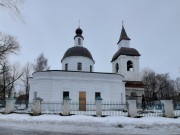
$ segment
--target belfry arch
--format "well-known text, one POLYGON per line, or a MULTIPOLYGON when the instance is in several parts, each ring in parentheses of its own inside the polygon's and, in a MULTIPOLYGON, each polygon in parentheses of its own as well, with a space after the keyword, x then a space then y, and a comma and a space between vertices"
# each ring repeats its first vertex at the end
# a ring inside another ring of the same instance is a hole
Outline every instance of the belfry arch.
POLYGON ((129 60, 128 62, 127 60, 127 71, 133 71, 134 69, 133 70, 134 67, 133 62, 129 60))

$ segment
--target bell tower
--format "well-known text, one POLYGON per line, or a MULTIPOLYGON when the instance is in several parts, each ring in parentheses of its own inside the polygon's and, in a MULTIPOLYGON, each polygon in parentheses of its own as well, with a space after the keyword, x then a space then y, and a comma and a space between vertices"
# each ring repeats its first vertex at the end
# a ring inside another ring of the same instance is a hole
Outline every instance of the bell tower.
POLYGON ((118 49, 116 53, 114 55, 111 62, 112 62, 112 69, 113 73, 115 73, 120 74, 124 76, 125 87, 126 91, 126 99, 133 98, 133 99, 137 99, 138 102, 141 102, 141 98, 144 93, 144 86, 142 82, 142 79, 140 71, 139 60, 140 56, 139 52, 135 49, 130 47, 130 39, 127 35, 124 27, 122 24, 122 28, 121 32, 120 37, 117 44, 118 45, 118 49))
POLYGON ((118 46, 118 50, 114 55, 111 62, 112 62, 112 67, 113 73, 117 73, 122 75, 124 76, 124 80, 135 81, 140 81, 141 79, 140 73, 139 60, 140 55, 138 51, 136 49, 132 48, 130 48, 130 39, 127 35, 124 27, 122 24, 122 28, 119 40, 117 44, 118 46))

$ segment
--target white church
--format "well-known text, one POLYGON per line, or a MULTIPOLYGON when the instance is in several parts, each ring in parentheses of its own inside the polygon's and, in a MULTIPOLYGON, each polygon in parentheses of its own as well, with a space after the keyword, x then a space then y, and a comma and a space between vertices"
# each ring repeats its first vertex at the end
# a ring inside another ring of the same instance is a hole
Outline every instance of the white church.
POLYGON ((80 104, 86 104, 87 101, 94 101, 98 97, 102 98, 103 101, 119 102, 124 103, 126 102, 126 98, 135 98, 140 101, 142 95, 144 92, 143 84, 141 81, 141 76, 140 72, 139 59, 140 55, 138 51, 134 48, 130 48, 130 39, 127 35, 125 31, 124 26, 122 26, 122 29, 118 43, 118 49, 112 58, 112 73, 108 72, 107 73, 101 72, 94 72, 94 67, 95 61, 92 56, 89 50, 85 47, 83 42, 84 38, 82 29, 80 27, 76 29, 75 34, 74 41, 74 45, 65 52, 63 57, 61 61, 62 65, 62 70, 50 70, 39 72, 33 73, 33 77, 30 78, 30 83, 29 102, 32 102, 37 96, 48 102, 62 102, 64 98, 69 97, 72 101, 77 102, 80 104))

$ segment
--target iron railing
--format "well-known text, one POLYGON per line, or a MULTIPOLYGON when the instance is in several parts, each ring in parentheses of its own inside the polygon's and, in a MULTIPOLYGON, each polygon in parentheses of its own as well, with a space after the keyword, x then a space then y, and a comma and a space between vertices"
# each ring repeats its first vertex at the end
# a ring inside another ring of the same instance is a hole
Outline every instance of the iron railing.
MULTIPOLYGON (((163 104, 159 101, 157 102, 146 102, 145 105, 140 104, 142 103, 137 103, 137 112, 138 116, 143 117, 160 117, 164 116, 165 111, 164 110, 164 104, 163 104)), ((120 102, 108 102, 102 101, 102 115, 105 116, 128 116, 128 114, 127 110, 128 104, 123 104, 120 102)), ((83 115, 96 115, 96 106, 95 101, 86 101, 86 103, 84 104, 79 104, 79 102, 70 102, 70 114, 83 115)), ((63 103, 61 102, 41 102, 41 110, 43 114, 58 114, 62 113, 63 109, 63 103)), ((28 103, 28 107, 27 108, 25 103, 21 104, 17 103, 15 106, 15 111, 13 112, 20 113, 32 113, 33 105, 33 103, 28 103)), ((174 110, 174 116, 176 117, 180 117, 180 102, 173 102, 174 110)))
POLYGON ((174 112, 174 116, 176 117, 180 117, 180 102, 173 102, 174 112))
POLYGON ((137 110, 138 116, 149 117, 160 117, 164 116, 164 104, 163 104, 159 101, 157 102, 146 102, 145 104, 139 103, 137 103, 137 110))
POLYGON ((70 114, 83 115, 96 115, 96 106, 94 101, 86 101, 86 104, 81 104, 78 102, 73 102, 69 103, 71 104, 71 110, 70 114))
POLYGON ((58 114, 62 113, 62 106, 63 104, 59 102, 41 102, 41 113, 44 114, 58 114))
POLYGON ((128 116, 127 108, 127 104, 123 104, 120 102, 102 102, 102 109, 103 107, 102 115, 109 116, 128 116))

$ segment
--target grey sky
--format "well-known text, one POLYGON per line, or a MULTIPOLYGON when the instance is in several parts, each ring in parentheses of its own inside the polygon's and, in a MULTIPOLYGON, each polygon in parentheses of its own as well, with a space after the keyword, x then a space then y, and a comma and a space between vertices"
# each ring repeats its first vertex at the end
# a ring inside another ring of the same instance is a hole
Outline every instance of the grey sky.
POLYGON ((12 62, 17 61, 22 65, 28 62, 34 62, 34 60, 40 53, 44 52, 45 56, 48 58, 51 69, 61 69, 61 60, 66 50, 74 45, 75 30, 78 26, 78 21, 80 18, 80 26, 83 30, 84 42, 84 47, 88 48, 92 55, 95 61, 95 71, 100 72, 112 72, 112 67, 111 62, 112 57, 117 50, 117 42, 119 38, 122 26, 122 20, 124 20, 124 26, 127 33, 131 39, 130 46, 137 49, 141 53, 140 62, 141 69, 148 67, 159 73, 170 73, 170 76, 174 79, 180 75, 180 0, 109 0, 26 0, 21 10, 26 20, 27 24, 23 25, 17 21, 14 21, 7 11, 3 10, 0 10, 0 31, 16 36, 21 45, 21 53, 17 56, 14 55, 10 57, 12 62))

